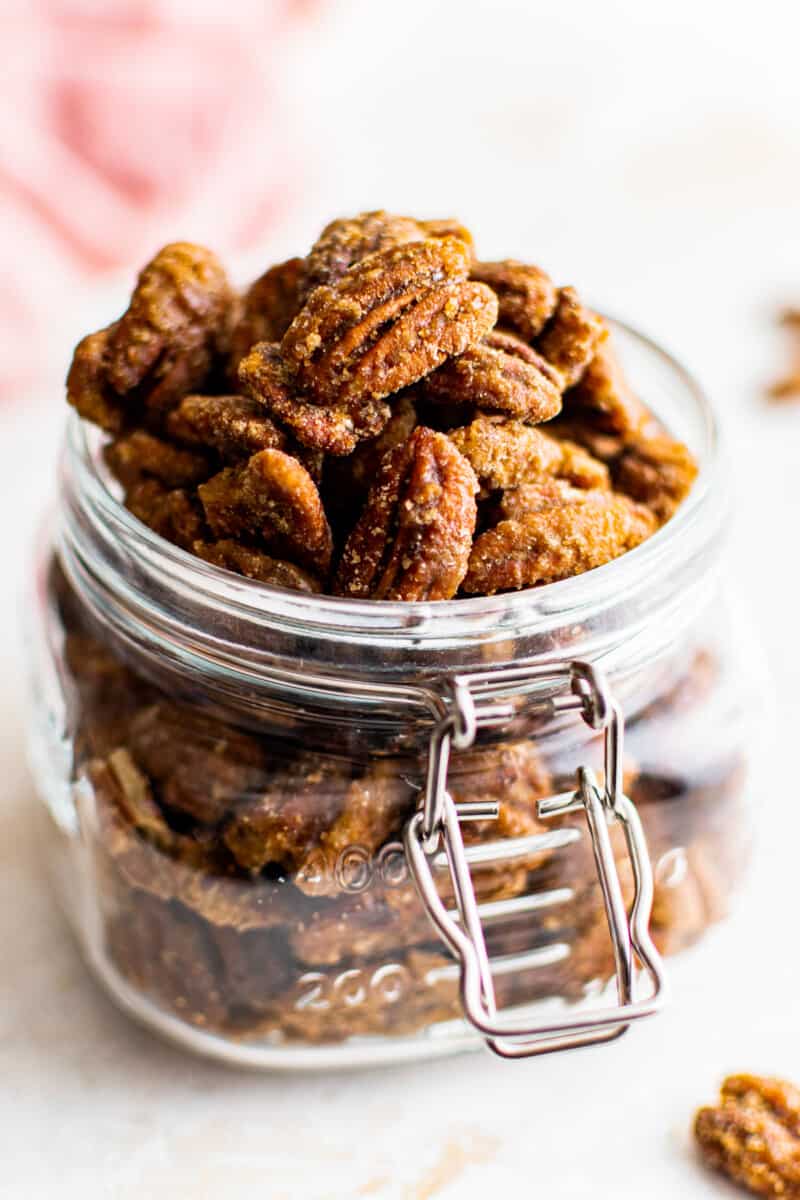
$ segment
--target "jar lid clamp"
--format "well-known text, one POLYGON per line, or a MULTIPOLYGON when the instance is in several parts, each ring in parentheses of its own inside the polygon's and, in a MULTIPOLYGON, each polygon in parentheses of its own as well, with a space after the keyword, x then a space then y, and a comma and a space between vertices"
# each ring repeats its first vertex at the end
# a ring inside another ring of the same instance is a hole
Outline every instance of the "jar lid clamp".
POLYGON ((633 1021, 656 1012, 663 1003, 665 985, 662 961, 648 933, 653 896, 653 876, 643 830, 633 802, 624 794, 622 778, 623 715, 600 669, 581 661, 545 663, 538 662, 455 676, 449 682, 446 710, 431 732, 425 788, 418 809, 404 828, 404 842, 410 872, 430 919, 459 963, 461 995, 465 1015, 495 1053, 508 1058, 526 1057, 616 1039, 633 1021), (556 1021, 513 1023, 498 1016, 490 961, 460 827, 462 821, 498 817, 498 805, 478 802, 455 803, 446 788, 450 750, 470 748, 479 729, 504 726, 516 713, 512 698, 543 683, 568 685, 569 691, 547 700, 552 712, 578 711, 589 726, 604 734, 604 781, 602 789, 590 768, 577 769, 577 790, 540 799, 537 813, 542 820, 582 810, 585 814, 614 952, 618 1005, 586 1011, 556 1021), (610 821, 621 823, 633 874, 634 894, 629 915, 626 910, 608 831, 610 821), (449 913, 437 891, 431 861, 444 853, 455 895, 456 911, 449 913), (650 982, 650 993, 638 999, 634 963, 638 960, 650 982))

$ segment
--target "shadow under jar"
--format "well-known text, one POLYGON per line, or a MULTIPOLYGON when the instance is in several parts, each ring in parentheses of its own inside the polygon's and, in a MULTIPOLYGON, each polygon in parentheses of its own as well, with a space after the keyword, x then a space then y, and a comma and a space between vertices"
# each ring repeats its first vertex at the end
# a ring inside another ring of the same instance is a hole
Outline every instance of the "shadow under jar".
POLYGON ((46 813, 60 894, 90 965, 119 1003, 139 1020, 192 1048, 230 1061, 265 1067, 320 1067, 430 1056, 481 1043, 480 1022, 528 1031, 522 1039, 484 1038, 510 1055, 616 1035, 636 1016, 656 1008, 661 967, 645 930, 665 955, 694 943, 724 912, 742 873, 747 850, 745 723, 754 708, 716 570, 725 509, 712 416, 701 393, 677 364, 646 339, 617 324, 614 335, 635 386, 672 433, 688 442, 702 466, 692 493, 668 524, 640 547, 585 575, 526 592, 436 603, 359 602, 269 588, 220 570, 166 543, 130 515, 115 498, 89 430, 73 418, 65 445, 56 541, 40 554, 32 612, 33 762, 46 813), (641 864, 626 836, 640 819, 650 852, 641 864))

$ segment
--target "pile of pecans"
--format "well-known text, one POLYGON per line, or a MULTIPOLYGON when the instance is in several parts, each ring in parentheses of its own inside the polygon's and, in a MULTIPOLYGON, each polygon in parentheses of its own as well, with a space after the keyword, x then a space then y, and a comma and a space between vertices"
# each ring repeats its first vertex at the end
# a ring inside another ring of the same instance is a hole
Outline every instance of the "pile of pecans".
POLYGON ((184 242, 168 245, 143 269, 123 317, 78 344, 67 381, 68 400, 80 414, 112 435, 104 453, 130 511, 158 534, 209 562, 271 585, 349 597, 415 601, 482 595, 540 585, 590 570, 634 548, 669 518, 691 488, 697 469, 688 448, 674 441, 629 389, 609 344, 607 325, 567 287, 557 289, 542 269, 515 261, 477 261, 470 233, 455 221, 420 221, 379 211, 329 223, 304 259, 294 258, 270 268, 240 297, 213 252, 184 242))

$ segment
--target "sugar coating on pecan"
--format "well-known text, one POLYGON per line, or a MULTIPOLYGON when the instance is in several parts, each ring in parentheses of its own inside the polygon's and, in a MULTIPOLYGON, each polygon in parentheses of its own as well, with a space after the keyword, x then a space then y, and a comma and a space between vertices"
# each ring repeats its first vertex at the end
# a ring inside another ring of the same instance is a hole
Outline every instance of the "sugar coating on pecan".
POLYGON ((549 276, 538 267, 510 259, 496 262, 476 262, 471 269, 471 278, 489 285, 498 297, 499 307, 498 325, 510 330, 527 342, 534 341, 553 314, 557 301, 557 290, 549 276))
POLYGON ((234 462, 268 448, 285 449, 288 437, 265 413, 262 405, 247 397, 238 395, 194 395, 185 396, 178 406, 167 415, 166 430, 175 439, 188 445, 212 447, 224 458, 234 462))
POLYGON ((515 520, 505 520, 476 538, 462 587, 469 594, 490 594, 554 582, 600 566, 633 548, 655 531, 656 523, 651 511, 626 497, 610 491, 573 489, 569 502, 526 514, 515 520))
POLYGON ((193 492, 180 488, 169 488, 154 478, 144 478, 127 487, 124 500, 125 505, 131 513, 161 537, 186 550, 191 550, 195 541, 203 539, 207 532, 201 507, 193 492))
MULTIPOLYGON (((302 283, 302 295, 305 300, 317 286, 335 284, 355 264, 371 254, 434 235, 432 231, 426 232, 421 223, 412 218, 379 210, 361 213, 352 218, 335 219, 326 226, 312 247, 305 261, 302 283)), ((264 338, 254 340, 280 340, 277 338, 264 338)))
POLYGON ((695 1117, 694 1132, 705 1162, 756 1194, 769 1197, 800 1198, 800 1091, 794 1085, 779 1079, 742 1074, 728 1077, 722 1085, 717 1106, 701 1108, 695 1117))
POLYGON ((495 525, 503 520, 519 520, 528 513, 543 512, 550 508, 559 507, 581 500, 579 492, 568 480, 547 475, 541 475, 503 491, 494 499, 491 507, 496 516, 495 525))
POLYGON ((383 431, 375 438, 362 442, 344 464, 348 473, 348 486, 355 489, 359 494, 365 493, 374 481, 381 464, 386 454, 395 447, 407 441, 417 424, 417 416, 415 402, 413 393, 405 393, 392 405, 391 414, 383 431))
POLYGON ((548 421, 561 411, 564 382, 560 375, 544 357, 514 335, 493 329, 483 340, 447 362, 424 380, 424 391, 427 398, 469 404, 481 409, 508 414, 532 422, 548 421))
POLYGON ((216 539, 252 537, 268 547, 283 548, 292 557, 325 576, 329 568, 332 552, 332 536, 317 487, 307 470, 298 460, 280 450, 264 449, 239 466, 225 468, 197 489, 208 524, 216 539))
POLYGON ((232 304, 232 292, 224 269, 218 258, 208 249, 188 243, 173 243, 163 248, 141 271, 127 310, 113 328, 109 340, 107 379, 118 394, 125 395, 144 387, 147 406, 158 411, 164 410, 203 381, 216 354, 226 348, 232 304))
POLYGON ((143 430, 134 430, 117 438, 104 447, 103 456, 109 468, 117 479, 126 487, 143 479, 152 478, 170 488, 190 487, 207 479, 213 470, 212 461, 208 455, 176 446, 143 430))
POLYGON ((84 418, 111 434, 119 433, 126 424, 126 408, 122 397, 118 395, 108 383, 108 369, 111 336, 115 329, 115 324, 85 336, 75 348, 66 381, 67 401, 84 418))
POLYGON ((469 259, 467 247, 455 237, 444 237, 412 242, 374 253, 354 265, 336 284, 315 289, 281 341, 284 360, 296 372, 301 386, 319 403, 381 399, 412 384, 479 339, 496 323, 497 301, 491 290, 480 284, 467 282, 469 259))
POLYGON ((660 524, 665 524, 688 494, 698 474, 698 464, 688 447, 666 435, 654 436, 639 436, 628 442, 613 467, 614 487, 651 509, 660 524))
POLYGON ((573 386, 580 380, 603 340, 607 335, 607 328, 604 321, 581 303, 575 290, 569 286, 559 290, 557 303, 552 316, 537 340, 537 347, 544 356, 561 374, 567 387, 573 386))
POLYGON ((300 286, 305 268, 305 259, 295 257, 269 268, 247 290, 241 303, 241 312, 231 335, 229 374, 232 381, 236 381, 238 364, 256 342, 279 342, 301 306, 300 286))
POLYGON ((361 440, 375 437, 382 431, 390 417, 391 409, 386 402, 365 397, 356 404, 343 401, 330 404, 311 403, 299 393, 292 373, 283 360, 279 345, 262 343, 255 346, 239 366, 239 380, 249 396, 291 431, 303 446, 339 456, 350 455, 361 440))
POLYGON ((308 593, 320 593, 321 585, 317 578, 292 563, 272 557, 263 552, 230 539, 223 539, 216 542, 195 541, 192 548, 195 555, 209 563, 265 584, 308 593))
POLYGON ((477 513, 475 497, 478 486, 473 469, 446 436, 419 425, 407 441, 391 450, 385 457, 363 511, 345 546, 334 583, 337 594, 353 597, 398 600, 447 600, 456 594, 467 565, 477 513))
POLYGON ((600 344, 580 379, 564 396, 564 410, 566 415, 583 410, 590 415, 596 428, 612 434, 632 435, 641 429, 650 415, 632 390, 610 339, 600 344))
POLYGON ((469 425, 449 431, 448 437, 470 463, 483 489, 488 490, 514 488, 542 473, 562 477, 582 487, 609 486, 608 469, 574 444, 552 438, 538 428, 513 419, 485 416, 476 417, 469 425))

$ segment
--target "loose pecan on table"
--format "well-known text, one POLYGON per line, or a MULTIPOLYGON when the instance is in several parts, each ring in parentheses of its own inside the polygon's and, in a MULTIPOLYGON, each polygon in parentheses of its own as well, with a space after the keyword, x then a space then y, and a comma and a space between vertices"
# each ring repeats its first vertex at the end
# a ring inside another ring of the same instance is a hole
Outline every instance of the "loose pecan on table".
POLYGON ((719 1104, 699 1109, 695 1120, 694 1131, 703 1158, 709 1166, 720 1171, 755 1194, 791 1200, 800 1196, 800 1091, 790 1083, 778 1079, 742 1074, 728 1077, 721 1086, 719 1104))

